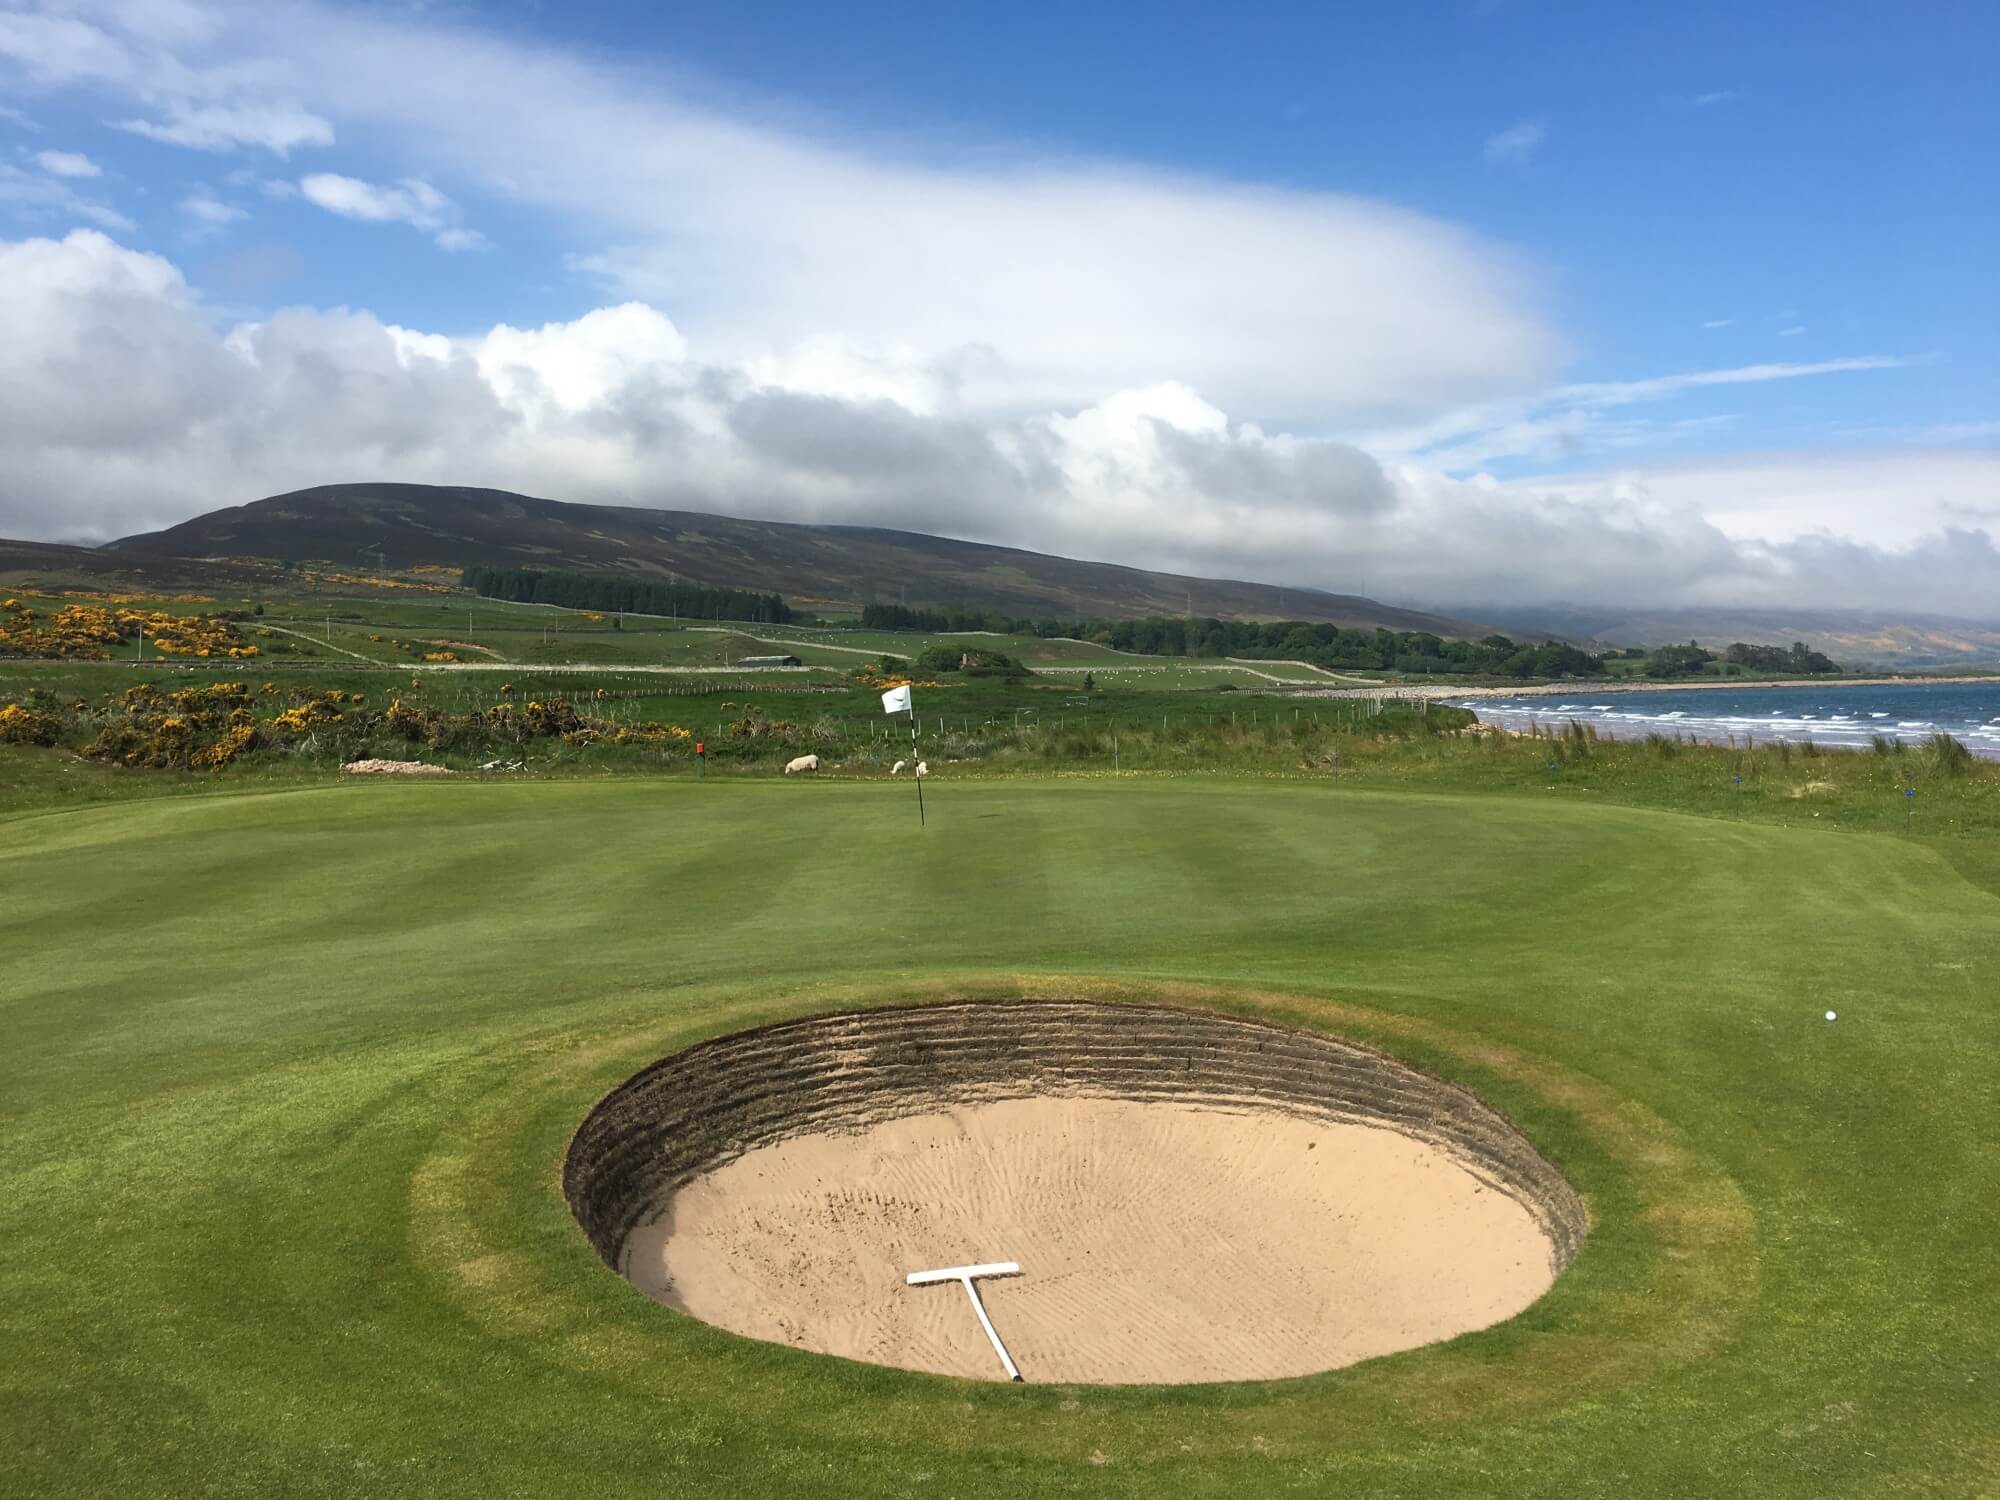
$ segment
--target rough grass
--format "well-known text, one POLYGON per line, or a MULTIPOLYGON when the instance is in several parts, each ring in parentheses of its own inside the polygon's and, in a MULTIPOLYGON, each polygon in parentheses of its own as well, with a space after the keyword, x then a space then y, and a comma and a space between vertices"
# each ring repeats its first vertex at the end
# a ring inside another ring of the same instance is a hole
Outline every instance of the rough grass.
POLYGON ((2000 1035, 1991 990, 2000 918, 1982 849, 1944 821, 1985 819, 1991 789, 1978 773, 1925 787, 1915 814, 1896 804, 1876 756, 1821 757, 1835 791, 1795 800, 1775 760, 1736 785, 1724 752, 1596 745, 1550 772, 1546 742, 1420 739, 1384 751, 1350 778, 934 781, 921 834, 904 785, 662 780, 349 786, 291 794, 164 798, 0 821, 0 1244, 0 1492, 31 1494, 1410 1494, 1985 1494, 1998 1483, 2000 1035), (602 1267, 563 1210, 556 1177, 567 1134, 610 1084, 669 1048, 740 1026, 852 1004, 984 992, 1078 993, 1214 1004, 1354 1036, 1468 1084, 1515 1116, 1586 1194, 1598 1227, 1552 1296, 1502 1329, 1302 1382, 1174 1390, 986 1387, 826 1360, 729 1338, 645 1301, 602 1267))

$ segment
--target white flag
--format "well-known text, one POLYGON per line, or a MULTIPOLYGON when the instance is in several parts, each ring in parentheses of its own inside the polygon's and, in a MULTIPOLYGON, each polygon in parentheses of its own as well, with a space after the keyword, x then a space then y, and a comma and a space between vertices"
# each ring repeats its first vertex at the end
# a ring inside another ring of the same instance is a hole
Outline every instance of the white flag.
POLYGON ((885 714, 893 714, 912 711, 911 689, 909 685, 903 685, 884 692, 881 696, 885 714))

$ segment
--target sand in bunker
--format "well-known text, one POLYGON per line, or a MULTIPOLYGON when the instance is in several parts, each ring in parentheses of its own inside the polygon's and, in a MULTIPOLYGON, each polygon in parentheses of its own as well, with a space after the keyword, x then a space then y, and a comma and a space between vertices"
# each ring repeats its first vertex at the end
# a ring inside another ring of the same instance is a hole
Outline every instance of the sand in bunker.
POLYGON ((907 1288, 907 1271, 1015 1259, 1023 1276, 981 1283, 994 1322, 1029 1382, 1147 1383, 1283 1377, 1320 1371, 1492 1325, 1531 1305, 1554 1280, 1550 1243, 1524 1207, 1431 1146, 1385 1129, 1165 1102, 1044 1098, 987 1104, 883 1122, 857 1134, 801 1137, 752 1151, 682 1189, 659 1219, 627 1240, 624 1271, 648 1295, 736 1333, 875 1363, 980 1378, 1005 1378, 959 1284, 907 1288))

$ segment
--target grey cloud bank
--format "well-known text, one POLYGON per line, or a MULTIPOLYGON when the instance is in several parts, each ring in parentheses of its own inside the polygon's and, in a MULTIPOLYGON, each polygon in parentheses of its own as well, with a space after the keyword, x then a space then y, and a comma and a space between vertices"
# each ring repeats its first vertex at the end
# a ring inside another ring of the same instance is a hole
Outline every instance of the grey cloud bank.
MULTIPOLYGON (((1561 386, 1568 346, 1543 309, 1536 268, 1456 226, 1380 202, 1078 160, 868 141, 712 103, 670 77, 468 26, 458 8, 320 5, 309 0, 26 0, 0 15, 0 78, 32 91, 84 90, 116 126, 194 154, 199 178, 227 151, 267 193, 454 251, 486 248, 458 204, 498 205, 560 225, 573 248, 565 264, 609 304, 567 323, 446 337, 344 309, 288 308, 235 326, 193 294, 174 264, 73 224, 130 234, 124 214, 67 179, 0 163, 0 199, 34 234, 0 248, 0 533, 101 539, 304 484, 372 478, 494 485, 564 498, 907 527, 1095 558, 1436 602, 1811 603, 1989 614, 2000 574, 1985 521, 2000 504, 2000 456, 1985 450, 1776 457, 1499 484, 1482 471, 1511 458, 1625 451, 1660 438, 1645 404, 1759 381, 1857 378, 1901 365, 1883 354, 1561 386), (363 176, 342 170, 357 143, 375 153, 363 176)), ((1544 144, 1544 127, 1526 120, 1488 143, 1495 160, 1520 167, 1544 144)), ((194 229, 221 235, 241 209, 199 193, 180 200, 194 229)), ((279 250, 229 273, 246 292, 282 274, 279 250)))
POLYGON ((2000 564, 1984 531, 1946 528, 1894 551, 1822 534, 1777 543, 1729 536, 1689 505, 1610 480, 1542 488, 1452 477, 1411 463, 1386 464, 1353 445, 1277 434, 1232 419, 1190 387, 1171 382, 1117 391, 1074 410, 998 416, 953 402, 950 375, 907 360, 892 369, 912 390, 905 401, 810 388, 840 362, 831 355, 750 364, 707 358, 657 310, 631 302, 535 331, 506 328, 456 340, 385 324, 363 312, 295 309, 219 332, 174 266, 90 230, 0 246, 0 533, 97 539, 169 523, 199 511, 314 483, 372 478, 491 485, 568 499, 903 527, 1135 564, 1431 600, 1839 604, 1981 614, 2000 564))

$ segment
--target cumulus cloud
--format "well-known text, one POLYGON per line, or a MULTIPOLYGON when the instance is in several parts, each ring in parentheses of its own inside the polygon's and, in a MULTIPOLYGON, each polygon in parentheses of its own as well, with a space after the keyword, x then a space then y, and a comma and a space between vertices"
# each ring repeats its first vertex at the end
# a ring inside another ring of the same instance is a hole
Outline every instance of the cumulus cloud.
POLYGON ((44 150, 34 153, 34 159, 44 172, 62 178, 95 178, 101 175, 101 167, 84 153, 55 150, 44 150))
MULTIPOLYGON (((1430 216, 1344 195, 1238 184, 1087 159, 1029 158, 989 142, 847 140, 820 121, 793 124, 778 111, 724 107, 688 80, 467 27, 458 8, 346 7, 298 1, 172 6, 66 0, 38 39, 38 62, 145 105, 123 113, 204 145, 171 111, 260 105, 327 128, 262 134, 278 150, 340 138, 385 154, 421 142, 422 157, 395 173, 447 192, 495 196, 564 229, 575 273, 602 281, 608 302, 634 298, 671 309, 677 324, 730 361, 789 356, 808 346, 919 352, 928 365, 956 370, 961 398, 1015 414, 1181 379, 1236 412, 1317 427, 1393 419, 1543 384, 1567 353, 1541 308, 1535 270, 1504 249, 1430 216), (56 23, 86 29, 58 46, 56 23)), ((470 248, 470 233, 454 222, 431 232, 470 248)))
POLYGON ((796 363, 718 359, 657 308, 630 301, 563 322, 456 337, 386 323, 362 311, 296 308, 221 331, 172 263, 86 231, 0 245, 0 444, 11 457, 0 493, 0 534, 105 537, 168 523, 215 505, 334 479, 388 478, 501 486, 570 499, 917 528, 1086 557, 1441 602, 1824 603, 1986 612, 2000 561, 1973 512, 2000 499, 2000 455, 1953 450, 1962 467, 1949 476, 1892 453, 1842 475, 1837 465, 1638 472, 1514 486, 1381 459, 1352 444, 1303 437, 1237 419, 1185 382, 1125 388, 1077 406, 1008 416, 965 403, 956 370, 926 371, 876 350, 884 393, 834 393, 846 362, 868 370, 867 350, 829 351, 796 363), (1787 538, 1768 515, 1739 529, 1703 513, 1720 491, 1775 512, 1844 484, 1858 508, 1898 495, 1900 528, 1874 542, 1803 527, 1787 538))
MULTIPOLYGON (((0 246, 0 533, 104 536, 170 522, 212 505, 342 477, 482 483, 570 498, 910 527, 1106 559, 1431 600, 1898 603, 1990 613, 1994 454, 1967 450, 1949 480, 1914 451, 1879 454, 1847 500, 1816 510, 1787 496, 1846 493, 1831 460, 1781 481, 1749 459, 1694 469, 1602 466, 1725 414, 1662 421, 1650 405, 1756 381, 1887 378, 1895 357, 1758 365, 1562 387, 1565 342, 1542 307, 1538 269, 1461 227, 1377 201, 933 139, 857 138, 634 65, 477 30, 462 7, 333 5, 307 0, 15 0, 0 16, 0 84, 82 91, 132 131, 191 150, 283 154, 344 146, 355 158, 230 181, 368 222, 411 225, 450 250, 482 246, 456 202, 496 203, 555 228, 602 307, 572 321, 452 337, 343 308, 292 308, 223 330, 172 265, 90 231, 0 246), (1590 472, 1544 484, 1500 483, 1480 471, 1521 454, 1590 472)), ((119 229, 124 220, 50 176, 0 168, 0 199, 19 212, 119 229)), ((1486 143, 1497 164, 1532 162, 1547 128, 1525 120, 1486 143)))

